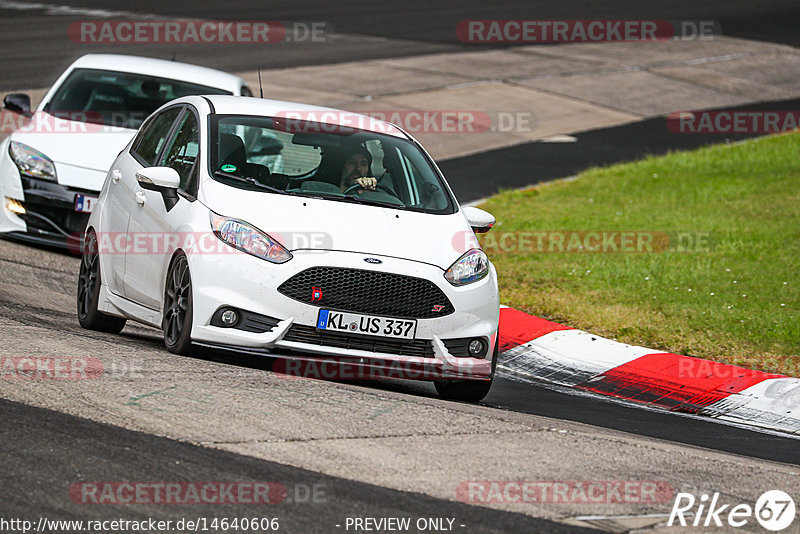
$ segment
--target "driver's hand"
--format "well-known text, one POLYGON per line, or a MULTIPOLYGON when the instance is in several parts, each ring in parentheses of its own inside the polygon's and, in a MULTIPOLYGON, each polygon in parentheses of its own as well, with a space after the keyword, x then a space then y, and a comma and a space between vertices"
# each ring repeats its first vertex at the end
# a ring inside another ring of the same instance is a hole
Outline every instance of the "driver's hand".
POLYGON ((373 191, 376 189, 377 183, 377 179, 374 177, 360 177, 355 180, 355 183, 368 190, 373 191))

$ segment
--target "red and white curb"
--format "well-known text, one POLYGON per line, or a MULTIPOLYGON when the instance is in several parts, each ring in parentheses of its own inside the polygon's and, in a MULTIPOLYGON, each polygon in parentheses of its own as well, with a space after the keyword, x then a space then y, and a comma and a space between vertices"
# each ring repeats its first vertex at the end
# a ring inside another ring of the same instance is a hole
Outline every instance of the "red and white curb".
POLYGON ((504 306, 500 311, 500 352, 499 369, 512 375, 544 381, 568 387, 610 396, 666 410, 701 415, 735 423, 792 433, 800 434, 800 379, 756 371, 721 363, 624 344, 536 317, 504 306))

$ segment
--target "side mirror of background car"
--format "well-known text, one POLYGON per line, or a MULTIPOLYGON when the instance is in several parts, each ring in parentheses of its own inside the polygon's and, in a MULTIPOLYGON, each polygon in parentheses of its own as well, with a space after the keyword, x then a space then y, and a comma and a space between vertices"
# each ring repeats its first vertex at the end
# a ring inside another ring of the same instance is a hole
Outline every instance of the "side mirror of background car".
POLYGON ((7 109, 12 112, 19 113, 27 117, 32 117, 31 108, 31 100, 29 95, 21 93, 13 93, 5 96, 3 100, 3 108, 7 109))
POLYGON ((167 211, 170 211, 178 201, 178 197, 177 190, 180 184, 180 177, 176 170, 169 167, 149 167, 139 170, 136 174, 136 180, 143 189, 160 192, 163 198, 167 211))
POLYGON ((475 233, 485 233, 492 229, 496 221, 493 215, 481 209, 473 207, 463 207, 462 210, 465 217, 475 233))

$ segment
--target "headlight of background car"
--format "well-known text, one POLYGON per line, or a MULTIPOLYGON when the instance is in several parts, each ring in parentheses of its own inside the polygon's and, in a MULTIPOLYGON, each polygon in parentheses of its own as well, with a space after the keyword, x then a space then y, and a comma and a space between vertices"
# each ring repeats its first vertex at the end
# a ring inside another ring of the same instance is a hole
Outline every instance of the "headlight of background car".
POLYGON ((453 285, 463 285, 478 281, 485 277, 488 273, 489 267, 489 262, 487 257, 483 251, 479 249, 472 249, 466 253, 448 268, 444 276, 453 285))
POLYGON ((292 259, 292 255, 282 245, 265 233, 247 223, 233 218, 223 217, 211 212, 210 215, 213 232, 220 240, 237 249, 273 263, 284 263, 292 259))
POLYGON ((9 145, 9 152, 12 159, 22 175, 37 178, 56 181, 56 171, 53 161, 43 154, 29 146, 12 140, 9 145))

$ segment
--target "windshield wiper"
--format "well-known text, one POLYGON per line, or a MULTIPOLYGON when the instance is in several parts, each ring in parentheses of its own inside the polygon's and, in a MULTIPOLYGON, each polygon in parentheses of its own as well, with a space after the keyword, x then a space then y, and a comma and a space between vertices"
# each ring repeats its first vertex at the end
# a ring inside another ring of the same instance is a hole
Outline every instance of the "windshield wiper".
POLYGON ((236 175, 229 173, 219 171, 215 171, 215 176, 222 178, 228 178, 259 187, 266 190, 282 194, 294 194, 287 191, 271 186, 262 183, 251 177, 244 177, 236 175))
POLYGON ((353 200, 359 203, 367 205, 373 205, 391 208, 405 210, 406 206, 401 203, 398 204, 390 202, 360 198, 353 195, 344 195, 343 199, 353 200))

